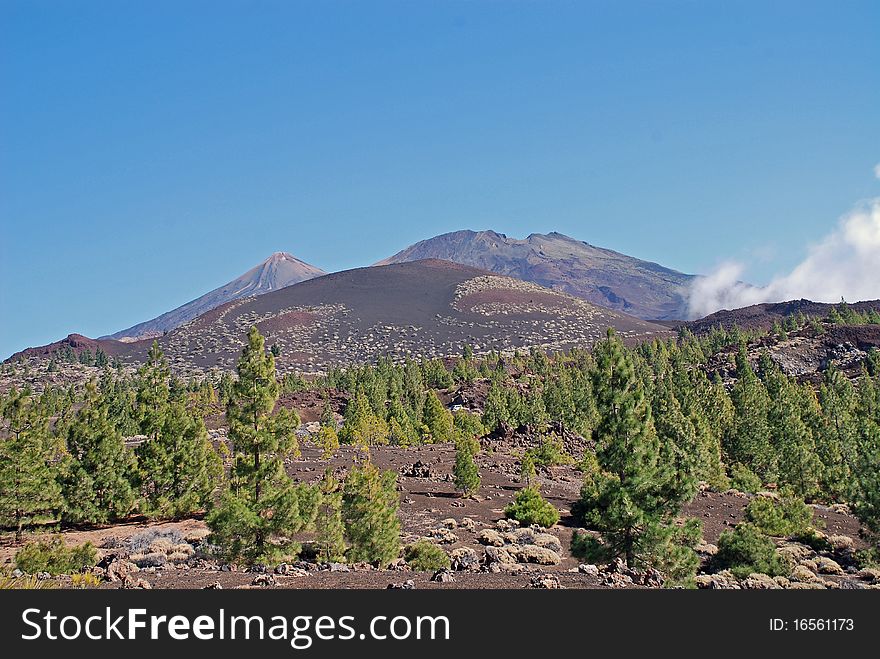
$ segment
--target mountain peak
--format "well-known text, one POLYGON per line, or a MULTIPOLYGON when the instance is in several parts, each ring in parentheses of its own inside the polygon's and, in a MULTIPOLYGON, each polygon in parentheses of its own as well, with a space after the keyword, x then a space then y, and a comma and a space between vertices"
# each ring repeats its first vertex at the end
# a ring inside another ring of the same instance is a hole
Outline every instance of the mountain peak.
POLYGON ((441 259, 507 275, 571 294, 598 305, 617 310, 645 319, 680 319, 686 317, 688 288, 693 277, 668 268, 583 242, 555 231, 546 234, 532 233, 524 239, 510 238, 504 234, 488 229, 477 232, 466 230, 447 233, 421 241, 376 264, 381 265, 427 259, 441 259))
POLYGON ((278 251, 237 278, 215 289, 196 299, 162 315, 111 335, 108 337, 124 341, 131 341, 159 336, 229 301, 259 295, 326 274, 323 270, 302 261, 288 252, 278 251))

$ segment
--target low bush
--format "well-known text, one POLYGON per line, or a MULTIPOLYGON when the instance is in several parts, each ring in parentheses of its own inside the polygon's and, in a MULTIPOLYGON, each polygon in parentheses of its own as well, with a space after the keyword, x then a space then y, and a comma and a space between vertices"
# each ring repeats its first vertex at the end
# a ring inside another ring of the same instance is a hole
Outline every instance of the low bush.
POLYGON ((826 536, 817 532, 815 528, 810 528, 801 533, 796 533, 791 536, 791 540, 795 541, 808 546, 816 552, 829 551, 833 549, 831 544, 828 540, 826 536))
POLYGON ((72 587, 75 589, 85 589, 94 588, 101 584, 102 580, 97 576, 91 572, 86 572, 84 573, 73 574, 71 578, 72 587))
POLYGON ((730 468, 730 485, 733 489, 749 493, 755 493, 760 490, 762 484, 760 478, 746 466, 739 463, 735 463, 730 468))
POLYGON ((39 541, 28 544, 16 553, 15 558, 16 567, 29 574, 44 572, 54 575, 74 573, 95 565, 97 561, 97 552, 94 546, 88 542, 79 546, 68 548, 61 537, 56 536, 48 540, 39 541))
POLYGON ((35 575, 29 575, 21 577, 13 577, 9 575, 0 575, 0 590, 33 590, 52 589, 57 586, 53 581, 40 579, 35 575))
POLYGON ((754 498, 748 505, 746 509, 746 518, 751 522, 762 532, 771 536, 781 537, 799 534, 805 534, 810 527, 813 517, 812 510, 800 499, 792 495, 785 495, 778 501, 762 496, 754 498))
POLYGON ((777 551, 773 540, 761 532, 754 524, 744 522, 737 525, 734 530, 722 533, 718 542, 718 551, 714 559, 714 565, 717 570, 729 569, 737 578, 744 578, 753 573, 762 573, 771 576, 783 576, 789 574, 790 566, 777 551))
POLYGON ((559 521, 559 514, 556 508, 544 499, 535 487, 525 487, 516 494, 514 501, 505 508, 504 512, 507 517, 518 521, 525 526, 536 524, 543 527, 551 527, 559 521))
POLYGON ((610 559, 610 554, 607 547, 603 544, 599 538, 584 530, 580 530, 575 532, 572 537, 571 546, 571 551, 572 555, 592 564, 605 563, 610 559))
POLYGON ((421 540, 406 547, 404 553, 404 557, 408 565, 413 569, 419 571, 434 571, 445 568, 449 568, 450 564, 450 559, 446 552, 435 544, 425 540, 421 540))
POLYGON ((537 447, 529 449, 527 453, 531 458, 537 467, 545 466, 546 467, 560 465, 571 464, 575 462, 573 458, 565 452, 562 440, 554 434, 550 434, 545 436, 537 447))

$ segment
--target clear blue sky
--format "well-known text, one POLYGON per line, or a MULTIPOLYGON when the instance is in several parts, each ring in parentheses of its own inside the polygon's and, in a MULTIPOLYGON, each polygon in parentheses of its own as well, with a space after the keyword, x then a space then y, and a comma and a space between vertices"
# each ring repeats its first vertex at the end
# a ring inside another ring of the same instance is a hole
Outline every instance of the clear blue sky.
POLYGON ((753 274, 759 280, 789 267, 859 199, 880 194, 872 169, 880 157, 880 2, 870 1, 516 2, 150 1, 126 2, 1 0, 0 16, 0 357, 77 332, 95 336, 121 329, 177 306, 242 273, 274 251, 285 250, 328 271, 370 264, 420 239, 459 228, 492 228, 516 237, 553 230, 689 272, 705 272, 727 257, 759 259, 753 274))

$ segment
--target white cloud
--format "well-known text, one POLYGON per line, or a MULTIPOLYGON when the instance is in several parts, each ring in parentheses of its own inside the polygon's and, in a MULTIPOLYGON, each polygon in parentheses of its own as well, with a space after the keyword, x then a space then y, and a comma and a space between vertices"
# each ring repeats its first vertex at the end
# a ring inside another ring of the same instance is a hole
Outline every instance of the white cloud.
POLYGON ((880 179, 880 163, 878 163, 874 168, 874 174, 877 179, 880 179))
POLYGON ((818 243, 810 247, 807 257, 788 274, 776 278, 764 287, 751 286, 740 281, 745 269, 743 264, 735 262, 724 263, 708 276, 698 278, 693 284, 689 300, 689 309, 692 317, 701 317, 721 309, 731 309, 764 302, 774 302, 802 298, 824 302, 837 302, 842 297, 854 301, 880 298, 880 196, 861 204, 840 219, 836 227, 818 243))

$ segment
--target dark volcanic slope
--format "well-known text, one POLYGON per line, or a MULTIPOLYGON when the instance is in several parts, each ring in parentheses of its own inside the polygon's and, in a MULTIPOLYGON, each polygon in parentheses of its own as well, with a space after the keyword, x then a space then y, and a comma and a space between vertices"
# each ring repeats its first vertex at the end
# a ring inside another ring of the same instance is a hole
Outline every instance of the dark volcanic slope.
MULTIPOLYGON (((713 328, 720 326, 730 328, 736 325, 742 328, 751 329, 771 329, 775 322, 780 322, 790 316, 794 316, 798 314, 822 318, 828 315, 834 304, 813 302, 805 299, 774 303, 764 303, 733 310, 721 310, 700 319, 682 324, 697 334, 708 332, 713 328)), ((849 304, 853 309, 862 312, 872 308, 880 310, 880 300, 872 300, 849 304)))
MULTIPOLYGON (((432 260, 344 271, 297 284, 270 293, 227 303, 158 339, 176 368, 233 368, 250 326, 255 324, 267 338, 267 344, 280 346, 279 369, 321 373, 331 366, 373 361, 384 354, 396 357, 439 357, 459 354, 467 343, 478 352, 540 346, 550 349, 592 344, 611 325, 628 338, 666 332, 664 328, 522 281, 447 262, 432 260)), ((147 348, 146 343, 114 344, 114 354, 121 349, 124 361, 141 361, 147 348)))
POLYGON ((687 298, 690 285, 694 277, 662 266, 591 245, 558 233, 533 234, 522 240, 514 239, 492 231, 457 231, 422 241, 377 264, 381 265, 432 258, 442 259, 476 267, 525 280, 584 299, 594 304, 646 319, 682 319, 687 317, 687 298))
POLYGON ((325 274, 322 270, 304 262, 285 252, 277 252, 239 277, 175 309, 150 320, 102 338, 132 341, 160 336, 205 313, 227 302, 245 297, 263 294, 325 274))

